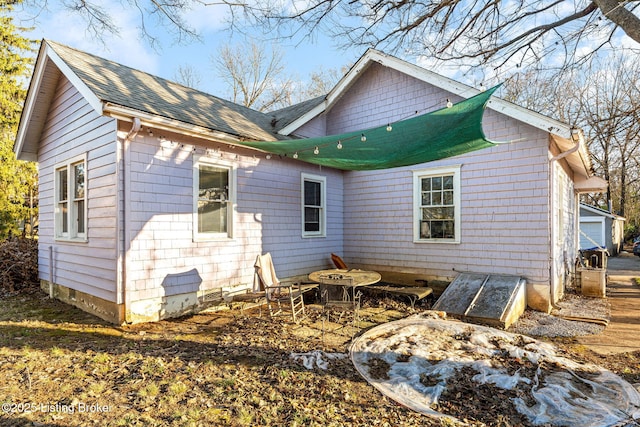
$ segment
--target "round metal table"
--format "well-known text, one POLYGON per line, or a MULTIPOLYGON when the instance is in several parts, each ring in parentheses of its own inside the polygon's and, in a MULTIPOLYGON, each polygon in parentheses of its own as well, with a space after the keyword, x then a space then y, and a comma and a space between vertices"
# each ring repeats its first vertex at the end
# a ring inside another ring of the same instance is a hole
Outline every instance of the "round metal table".
POLYGON ((381 275, 374 271, 370 271, 354 269, 347 270, 343 269, 327 269, 313 272, 309 274, 309 280, 320 284, 321 303, 326 304, 332 301, 350 302, 357 303, 358 287, 370 285, 381 281, 381 275))

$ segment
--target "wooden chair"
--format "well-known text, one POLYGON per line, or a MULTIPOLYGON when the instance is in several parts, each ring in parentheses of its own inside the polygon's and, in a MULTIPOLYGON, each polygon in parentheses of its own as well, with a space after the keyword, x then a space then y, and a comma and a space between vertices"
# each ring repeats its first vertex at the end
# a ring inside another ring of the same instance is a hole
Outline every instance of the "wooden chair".
POLYGON ((342 259, 341 257, 333 253, 331 253, 331 257, 332 261, 336 267, 336 268, 341 269, 347 270, 348 268, 346 264, 342 259))
POLYGON ((304 293, 317 287, 317 284, 283 283, 277 278, 270 252, 257 257, 255 264, 254 287, 265 291, 265 296, 271 318, 272 317, 284 314, 287 307, 291 312, 293 321, 297 323, 300 317, 305 315, 304 298, 303 300, 304 293))

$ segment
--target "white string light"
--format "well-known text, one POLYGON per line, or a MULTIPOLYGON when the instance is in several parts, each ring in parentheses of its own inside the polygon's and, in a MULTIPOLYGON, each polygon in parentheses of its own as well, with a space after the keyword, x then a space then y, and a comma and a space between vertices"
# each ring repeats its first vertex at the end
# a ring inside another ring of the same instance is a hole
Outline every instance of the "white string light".
MULTIPOLYGON (((313 147, 303 148, 296 151, 292 154, 284 153, 280 153, 280 155, 285 157, 290 156, 294 159, 298 159, 301 153, 312 151, 314 155, 318 155, 321 148, 330 146, 331 144, 335 144, 336 149, 341 150, 344 148, 345 143, 358 137, 357 134, 346 138, 342 138, 319 145, 313 147)), ((413 116, 429 111, 433 111, 438 108, 442 100, 437 103, 426 107, 421 110, 417 110, 411 114, 399 119, 396 123, 407 119, 413 116)), ((385 128, 387 132, 393 132, 393 127, 392 122, 388 122, 385 128)), ((359 136, 361 142, 367 142, 367 137, 363 131, 359 136)), ((448 98, 445 106, 450 109, 454 104, 448 98)), ((265 159, 271 159, 273 155, 267 154, 265 159)))

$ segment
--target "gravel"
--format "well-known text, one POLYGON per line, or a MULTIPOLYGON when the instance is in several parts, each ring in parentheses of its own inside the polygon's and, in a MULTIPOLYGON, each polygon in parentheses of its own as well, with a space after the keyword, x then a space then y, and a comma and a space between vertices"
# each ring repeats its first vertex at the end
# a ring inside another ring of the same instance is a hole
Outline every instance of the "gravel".
POLYGON ((549 314, 532 310, 526 310, 519 320, 508 329, 509 332, 541 337, 571 337, 598 334, 605 329, 604 325, 582 321, 569 320, 562 318, 568 316, 609 320, 610 316, 610 305, 606 299, 585 297, 572 292, 567 292, 565 296, 549 314))

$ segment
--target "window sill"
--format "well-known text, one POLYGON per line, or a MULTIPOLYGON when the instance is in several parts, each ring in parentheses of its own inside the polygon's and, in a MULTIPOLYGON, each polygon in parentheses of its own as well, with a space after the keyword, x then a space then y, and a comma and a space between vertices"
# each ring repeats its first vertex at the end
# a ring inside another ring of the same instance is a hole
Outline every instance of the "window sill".
POLYGON ((88 239, 86 238, 71 238, 61 237, 57 237, 56 236, 55 241, 59 242, 70 243, 77 243, 84 244, 88 243, 88 239))
POLYGON ((418 244, 461 244, 460 240, 452 239, 416 239, 412 242, 418 244))
POLYGON ((223 236, 202 236, 194 237, 193 240, 194 243, 209 242, 229 242, 234 241, 234 238, 225 235, 223 236))

